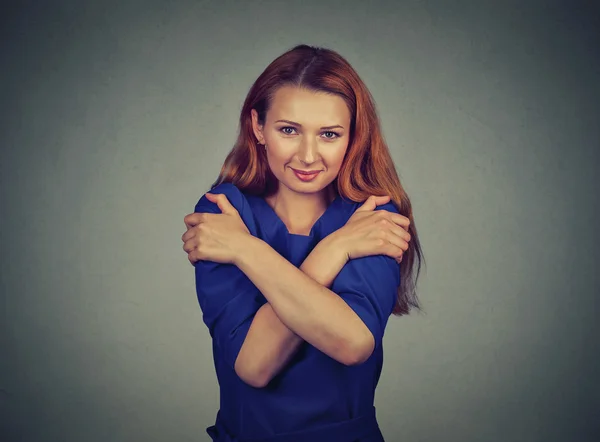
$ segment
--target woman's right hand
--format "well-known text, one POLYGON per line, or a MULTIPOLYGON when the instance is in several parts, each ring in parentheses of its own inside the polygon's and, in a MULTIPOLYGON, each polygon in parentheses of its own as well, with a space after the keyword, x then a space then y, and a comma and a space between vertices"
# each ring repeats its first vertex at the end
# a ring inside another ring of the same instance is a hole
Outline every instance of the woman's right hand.
POLYGON ((411 238, 408 231, 410 220, 402 215, 384 210, 374 210, 378 206, 390 202, 390 196, 370 196, 355 212, 343 227, 334 232, 341 247, 346 251, 348 259, 354 259, 367 256, 378 255, 386 255, 393 258, 400 264, 404 253, 408 248, 408 244, 411 238))

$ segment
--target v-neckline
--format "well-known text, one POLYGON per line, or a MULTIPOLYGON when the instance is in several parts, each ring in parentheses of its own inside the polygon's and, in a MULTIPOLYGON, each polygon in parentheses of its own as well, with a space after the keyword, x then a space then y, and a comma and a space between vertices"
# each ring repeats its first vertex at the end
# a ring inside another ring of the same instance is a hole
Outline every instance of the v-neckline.
POLYGON ((335 204, 336 204, 341 200, 341 196, 338 194, 335 198, 327 207, 323 213, 313 224, 308 235, 297 234, 289 232, 287 226, 275 211, 265 199, 264 197, 260 196, 258 198, 265 207, 268 212, 269 212, 275 223, 279 225, 288 236, 292 237, 309 239, 314 237, 315 229, 322 221, 335 204))

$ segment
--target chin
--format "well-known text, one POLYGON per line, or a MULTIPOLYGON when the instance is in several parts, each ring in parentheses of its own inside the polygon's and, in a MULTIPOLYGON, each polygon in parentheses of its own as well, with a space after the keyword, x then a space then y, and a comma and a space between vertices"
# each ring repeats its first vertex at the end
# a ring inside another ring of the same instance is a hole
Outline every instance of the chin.
POLYGON ((326 190, 329 184, 329 182, 324 185, 321 181, 315 181, 317 182, 299 183, 294 183, 292 184, 286 183, 287 187, 295 192, 305 194, 312 194, 321 192, 326 190))

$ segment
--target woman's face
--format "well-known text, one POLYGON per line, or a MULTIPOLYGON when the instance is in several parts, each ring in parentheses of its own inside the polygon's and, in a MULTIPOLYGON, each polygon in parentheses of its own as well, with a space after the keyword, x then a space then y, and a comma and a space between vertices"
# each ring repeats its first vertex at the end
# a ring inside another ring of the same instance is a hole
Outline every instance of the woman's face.
POLYGON ((270 168, 280 183, 296 193, 316 193, 326 188, 336 177, 342 164, 349 141, 351 116, 345 101, 340 96, 319 92, 315 92, 292 86, 285 86, 278 89, 274 96, 263 127, 259 125, 257 111, 251 110, 254 133, 261 144, 266 144, 267 157, 270 168))

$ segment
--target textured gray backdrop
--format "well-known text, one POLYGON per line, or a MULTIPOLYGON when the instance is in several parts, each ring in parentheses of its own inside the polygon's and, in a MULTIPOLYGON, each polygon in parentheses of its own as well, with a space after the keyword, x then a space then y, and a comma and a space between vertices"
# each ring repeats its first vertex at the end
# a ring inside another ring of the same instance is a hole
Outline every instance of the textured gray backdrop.
POLYGON ((591 1, 401 2, 297 1, 213 2, 103 1, 3 2, 0 27, 1 259, 0 439, 4 441, 206 441, 205 427, 213 423, 219 402, 209 339, 195 296, 193 271, 182 249, 183 219, 214 179, 235 138, 239 110, 250 85, 272 59, 300 42, 336 49, 353 64, 376 98, 384 132, 411 200, 428 264, 418 286, 427 314, 391 319, 385 338, 386 360, 375 404, 386 441, 509 441, 572 442, 599 440, 600 377, 597 315, 600 291, 599 262, 600 73, 598 8, 591 1))

